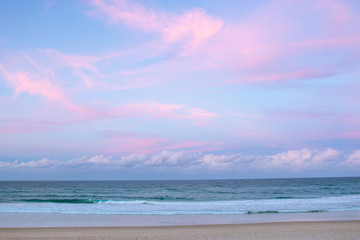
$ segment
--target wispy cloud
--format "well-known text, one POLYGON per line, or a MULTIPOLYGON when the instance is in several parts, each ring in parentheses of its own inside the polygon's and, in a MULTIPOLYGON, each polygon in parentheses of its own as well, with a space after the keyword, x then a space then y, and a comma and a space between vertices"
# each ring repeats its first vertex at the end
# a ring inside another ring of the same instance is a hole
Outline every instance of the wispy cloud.
MULTIPOLYGON (((14 90, 15 102, 19 98, 30 95, 40 97, 43 101, 43 106, 38 106, 37 111, 47 105, 43 120, 35 120, 24 116, 20 119, 15 119, 11 123, 1 126, 0 132, 8 134, 17 133, 35 132, 39 130, 44 131, 50 129, 45 126, 66 125, 77 125, 81 122, 97 121, 106 119, 123 118, 137 118, 145 120, 158 119, 181 120, 188 120, 197 125, 203 125, 213 118, 218 117, 218 115, 201 108, 175 103, 162 103, 155 101, 143 101, 140 99, 127 104, 119 104, 116 106, 108 106, 106 101, 91 97, 89 101, 83 101, 84 98, 88 99, 88 96, 98 92, 103 92, 106 85, 99 81, 108 73, 101 73, 97 65, 112 58, 118 54, 111 56, 104 55, 99 57, 71 54, 65 54, 53 49, 41 49, 31 55, 20 52, 13 52, 3 56, 0 63, 0 79, 4 80, 7 86, 14 90), (56 112, 62 111, 67 114, 63 114, 64 119, 45 119, 56 107, 56 112), (63 71, 70 71, 72 74, 63 76, 63 71)), ((112 88, 110 83, 105 91, 110 90, 112 88)))
POLYGON ((360 139, 360 131, 348 131, 340 133, 338 137, 350 139, 360 139))
POLYGON ((18 119, 0 119, 0 135, 7 134, 20 134, 38 132, 43 132, 59 129, 60 126, 65 125, 70 123, 63 121, 54 121, 50 120, 48 121, 42 120, 18 119))
MULTIPOLYGON (((360 115, 356 104, 359 100, 360 38, 359 4, 352 1, 325 0, 285 1, 270 0, 261 3, 235 2, 228 4, 198 2, 198 7, 194 3, 164 4, 160 1, 91 0, 81 4, 48 0, 42 6, 26 9, 29 14, 17 15, 21 10, 4 17, 8 25, 16 27, 17 31, 4 31, 1 36, 0 63, 0 141, 1 150, 15 159, 25 153, 39 157, 39 151, 56 152, 59 159, 76 153, 84 156, 67 161, 43 159, 26 162, 1 162, 1 166, 20 168, 48 167, 101 168, 112 167, 133 168, 182 168, 187 170, 232 171, 246 169, 298 172, 335 166, 344 169, 357 164, 357 155, 339 152, 353 148, 340 141, 356 142, 360 137, 360 115), (67 16, 72 23, 70 28, 59 27, 64 20, 63 9, 74 6, 67 16), (41 20, 50 18, 54 24, 36 24, 41 20), (276 154, 260 155, 248 155, 256 151, 276 154), (331 148, 323 149, 323 145, 341 148, 337 150, 331 148), (39 17, 32 19, 25 18, 32 14, 39 17), (32 30, 34 35, 25 35, 32 30), (81 34, 75 34, 81 28, 81 34)), ((4 9, 21 9, 24 5, 4 4, 4 9)))
POLYGON ((264 116, 261 114, 247 114, 241 113, 229 112, 230 114, 235 116, 247 118, 259 118, 264 116))
POLYGON ((206 13, 205 9, 197 8, 189 10, 181 14, 155 11, 155 10, 146 8, 142 5, 124 0, 114 1, 92 0, 91 3, 94 7, 94 11, 89 14, 101 17, 105 17, 110 24, 122 23, 134 28, 142 30, 149 33, 157 33, 161 35, 162 42, 170 47, 173 43, 178 43, 182 44, 182 49, 179 55, 184 56, 191 54, 200 46, 222 29, 223 23, 221 19, 212 17, 206 13))
POLYGON ((66 102, 68 101, 62 90, 59 86, 54 85, 50 79, 42 76, 29 74, 29 73, 19 71, 17 72, 12 72, 8 70, 2 65, 0 65, 0 71, 5 77, 8 83, 15 91, 16 96, 23 92, 43 97, 51 101, 55 101, 66 102))
POLYGON ((8 86, 14 90, 15 97, 19 97, 20 94, 26 94, 40 97, 45 100, 46 103, 58 104, 64 108, 78 115, 88 114, 89 109, 86 107, 76 103, 70 96, 71 89, 66 88, 66 83, 58 79, 56 72, 56 68, 52 66, 47 66, 43 64, 46 62, 37 61, 25 54, 21 54, 16 56, 12 56, 10 61, 6 65, 0 62, 0 76, 3 76, 8 86))
POLYGON ((237 76, 224 82, 235 84, 256 82, 261 83, 307 79, 327 78, 340 74, 345 70, 342 63, 353 57, 353 49, 360 49, 360 31, 353 31, 360 20, 345 3, 336 1, 328 1, 324 0, 299 2, 266 2, 260 10, 254 12, 242 21, 226 22, 218 17, 207 15, 203 9, 193 9, 181 14, 157 11, 133 2, 123 1, 109 1, 95 0, 91 2, 94 8, 93 15, 106 18, 109 23, 121 23, 133 28, 152 33, 159 33, 162 37, 161 41, 166 42, 165 47, 170 48, 172 43, 180 42, 184 43, 181 55, 189 57, 186 61, 196 64, 199 69, 205 66, 214 70, 237 72, 237 76), (323 55, 331 56, 328 61, 315 61, 307 59, 317 59, 323 55), (307 23, 311 21, 311 28, 307 23))
POLYGON ((45 7, 45 11, 47 14, 50 10, 52 6, 53 7, 55 4, 55 0, 47 0, 46 3, 45 7))
POLYGON ((94 82, 100 73, 96 65, 100 62, 101 59, 99 57, 83 55, 73 54, 65 54, 61 52, 54 49, 43 49, 38 51, 43 54, 49 59, 47 60, 51 62, 52 66, 51 66, 54 70, 59 68, 68 67, 72 70, 74 75, 81 79, 86 87, 94 87, 95 83, 94 82))
POLYGON ((183 151, 186 153, 193 152, 217 150, 219 148, 218 143, 210 141, 204 141, 187 139, 177 138, 166 136, 136 132, 107 131, 103 134, 108 138, 104 141, 96 144, 103 150, 101 151, 111 154, 129 154, 133 153, 140 154, 152 154, 163 151, 183 151))
POLYGON ((120 106, 116 108, 117 112, 121 115, 123 114, 130 117, 142 116, 146 118, 164 118, 185 119, 200 119, 200 120, 213 118, 218 116, 217 114, 206 111, 208 110, 203 109, 188 107, 182 104, 165 104, 152 101, 137 103, 120 106))

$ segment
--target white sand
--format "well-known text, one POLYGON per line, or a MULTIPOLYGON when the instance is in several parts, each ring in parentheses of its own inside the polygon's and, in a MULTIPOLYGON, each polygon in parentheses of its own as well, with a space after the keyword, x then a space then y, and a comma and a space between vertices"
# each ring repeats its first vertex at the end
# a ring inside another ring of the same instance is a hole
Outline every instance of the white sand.
POLYGON ((224 240, 231 239, 262 240, 271 240, 275 239, 280 240, 308 240, 338 240, 342 239, 351 240, 360 240, 360 221, 338 221, 336 222, 299 222, 277 223, 244 224, 232 225, 215 225, 193 226, 175 226, 153 227, 119 227, 77 228, 0 228, 0 239, 24 239, 95 239, 157 239, 162 240, 189 239, 200 240, 204 239, 211 240, 220 239, 224 240))

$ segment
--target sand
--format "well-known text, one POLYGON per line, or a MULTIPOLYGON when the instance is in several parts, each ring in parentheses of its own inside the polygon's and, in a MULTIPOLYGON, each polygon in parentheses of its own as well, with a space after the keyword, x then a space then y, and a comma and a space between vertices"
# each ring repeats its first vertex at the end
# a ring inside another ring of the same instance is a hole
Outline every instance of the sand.
POLYGON ((213 225, 181 226, 147 227, 126 227, 64 228, 0 228, 0 239, 23 239, 84 239, 148 239, 146 240, 155 239, 162 240, 189 239, 200 240, 204 239, 211 240, 219 239, 223 240, 232 239, 261 240, 289 240, 311 240, 337 240, 341 239, 352 240, 360 240, 360 221, 335 221, 333 222, 303 222, 271 223, 242 224, 232 225, 213 225))

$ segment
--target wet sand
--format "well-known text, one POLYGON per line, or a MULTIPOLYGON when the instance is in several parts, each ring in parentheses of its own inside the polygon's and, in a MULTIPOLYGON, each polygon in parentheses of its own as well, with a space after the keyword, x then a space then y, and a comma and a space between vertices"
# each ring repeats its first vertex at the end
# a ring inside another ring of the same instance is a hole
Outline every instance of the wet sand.
POLYGON ((226 225, 205 225, 183 226, 130 227, 80 227, 52 228, 0 228, 0 239, 10 239, 14 240, 19 239, 71 239, 75 240, 100 239, 148 239, 170 240, 183 239, 212 240, 219 239, 228 240, 226 239, 267 240, 283 240, 287 239, 296 240, 321 240, 335 240, 344 239, 349 240, 353 239, 356 240, 360 239, 360 221, 332 221, 330 222, 322 221, 320 222, 287 222, 265 223, 242 224, 226 225))

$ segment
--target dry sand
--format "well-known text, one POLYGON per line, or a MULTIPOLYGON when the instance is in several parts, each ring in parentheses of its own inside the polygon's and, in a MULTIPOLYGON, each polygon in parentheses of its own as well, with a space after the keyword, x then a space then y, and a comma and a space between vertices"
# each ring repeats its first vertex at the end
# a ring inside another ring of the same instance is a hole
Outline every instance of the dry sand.
POLYGON ((305 240, 309 239, 316 240, 338 240, 342 239, 351 240, 360 240, 360 221, 339 221, 337 222, 299 222, 277 223, 242 224, 234 225, 221 225, 187 226, 144 227, 114 227, 84 228, 0 228, 0 239, 60 239, 142 239, 155 239, 159 240, 192 239, 200 240, 204 239, 211 240, 219 239, 224 240, 228 239, 265 240, 271 240, 275 239, 280 240, 305 240))

